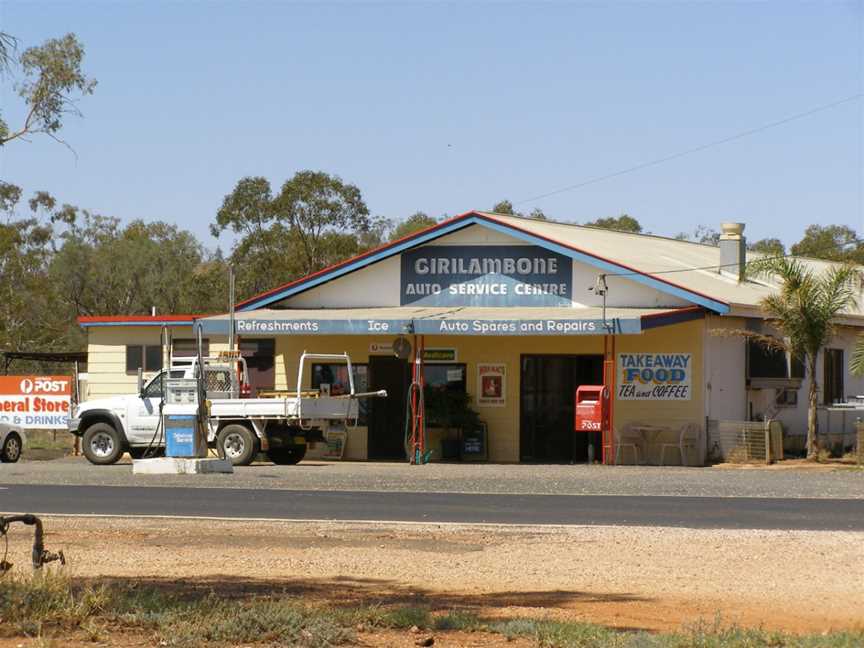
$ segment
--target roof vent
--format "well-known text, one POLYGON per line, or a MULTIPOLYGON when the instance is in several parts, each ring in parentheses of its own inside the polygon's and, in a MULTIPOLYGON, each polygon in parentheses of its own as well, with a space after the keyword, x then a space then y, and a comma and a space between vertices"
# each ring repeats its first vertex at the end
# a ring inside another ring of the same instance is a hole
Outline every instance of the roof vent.
POLYGON ((746 260, 746 240, 743 234, 746 224, 737 222, 723 222, 721 226, 721 233, 719 242, 720 252, 720 264, 719 273, 730 276, 740 282, 744 279, 746 260))

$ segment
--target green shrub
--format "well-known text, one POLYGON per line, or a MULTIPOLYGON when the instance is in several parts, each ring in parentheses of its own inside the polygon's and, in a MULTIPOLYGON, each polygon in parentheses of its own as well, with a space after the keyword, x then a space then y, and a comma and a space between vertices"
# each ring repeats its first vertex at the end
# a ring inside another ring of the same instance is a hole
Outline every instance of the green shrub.
POLYGON ((404 629, 416 626, 420 628, 427 628, 431 627, 431 616, 428 609, 419 607, 402 607, 385 611, 381 617, 381 626, 397 629, 404 629))
POLYGON ((435 630, 444 631, 450 630, 471 631, 476 631, 484 628, 484 625, 477 615, 468 611, 452 610, 446 614, 434 617, 432 626, 435 630))

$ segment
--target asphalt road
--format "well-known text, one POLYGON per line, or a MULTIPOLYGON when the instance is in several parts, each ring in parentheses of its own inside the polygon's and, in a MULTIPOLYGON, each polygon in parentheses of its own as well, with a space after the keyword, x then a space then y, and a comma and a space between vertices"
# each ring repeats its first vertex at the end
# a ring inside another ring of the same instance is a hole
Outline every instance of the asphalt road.
POLYGON ((384 521, 550 525, 608 525, 663 526, 716 529, 835 530, 864 531, 864 500, 840 499, 835 500, 813 499, 560 495, 504 495, 494 494, 271 490, 213 488, 28 485, 0 484, 0 512, 28 512, 38 514, 101 514, 106 515, 297 519, 316 520, 384 521))
POLYGON ((714 467, 606 466, 539 464, 434 463, 422 466, 412 466, 402 462, 330 462, 306 460, 295 466, 280 466, 264 463, 235 468, 234 474, 164 475, 134 475, 129 460, 110 466, 93 466, 81 456, 49 461, 24 461, 14 464, 0 464, 0 484, 118 486, 270 489, 304 491, 360 491, 521 495, 635 495, 702 497, 734 497, 824 499, 864 499, 864 471, 851 467, 797 466, 792 462, 766 467, 749 466, 725 469, 714 467))

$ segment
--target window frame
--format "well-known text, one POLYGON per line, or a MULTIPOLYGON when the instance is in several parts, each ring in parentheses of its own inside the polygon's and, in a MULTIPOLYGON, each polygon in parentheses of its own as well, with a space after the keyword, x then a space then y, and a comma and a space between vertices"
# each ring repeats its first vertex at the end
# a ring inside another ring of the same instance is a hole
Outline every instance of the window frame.
POLYGON ((795 388, 781 388, 776 390, 775 397, 775 407, 782 409, 796 409, 798 406, 798 395, 799 389, 795 388))
MULTIPOLYGON (((462 378, 461 382, 463 386, 462 391, 466 394, 468 390, 467 379, 467 363, 461 362, 436 362, 431 364, 423 363, 424 377, 424 383, 428 389, 432 387, 427 378, 426 373, 427 370, 442 368, 445 370, 458 368, 462 370, 462 378)), ((447 381, 446 389, 449 389, 449 381, 447 381)))
POLYGON ((145 385, 142 394, 142 398, 158 398, 159 400, 163 400, 165 395, 165 382, 166 378, 183 378, 185 374, 185 371, 181 369, 168 370, 162 369, 145 385), (156 396, 147 394, 157 381, 161 382, 159 394, 155 395, 156 396))
POLYGON ((125 347, 125 369, 127 375, 137 375, 140 366, 143 373, 160 372, 163 368, 162 348, 161 345, 145 344, 127 344, 125 347), (155 348, 159 350, 159 362, 157 367, 150 367, 147 363, 147 350, 155 348), (130 369, 130 350, 138 348, 138 365, 130 369))
POLYGON ((844 371, 845 362, 844 351, 842 348, 825 348, 823 352, 823 405, 830 406, 835 403, 844 401, 845 380, 844 371))
MULTIPOLYGON (((197 356, 197 340, 193 338, 180 338, 172 340, 172 357, 183 358, 193 358, 197 356), (192 348, 190 355, 178 355, 176 347, 178 343, 190 343, 192 348)), ((202 338, 202 353, 203 357, 209 357, 210 343, 209 338, 202 338)))

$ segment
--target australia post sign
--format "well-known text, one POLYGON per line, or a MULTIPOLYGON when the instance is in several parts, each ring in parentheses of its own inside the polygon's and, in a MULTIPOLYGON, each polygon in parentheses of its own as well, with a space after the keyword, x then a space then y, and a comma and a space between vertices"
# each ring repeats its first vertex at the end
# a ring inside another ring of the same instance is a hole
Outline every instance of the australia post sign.
POLYGON ((434 306, 569 306, 572 302, 572 262, 570 258, 536 246, 428 246, 406 251, 401 256, 401 305, 434 306))
POLYGON ((73 378, 66 376, 0 376, 0 422, 9 423, 28 429, 48 429, 65 428, 70 414, 71 383, 73 378))

